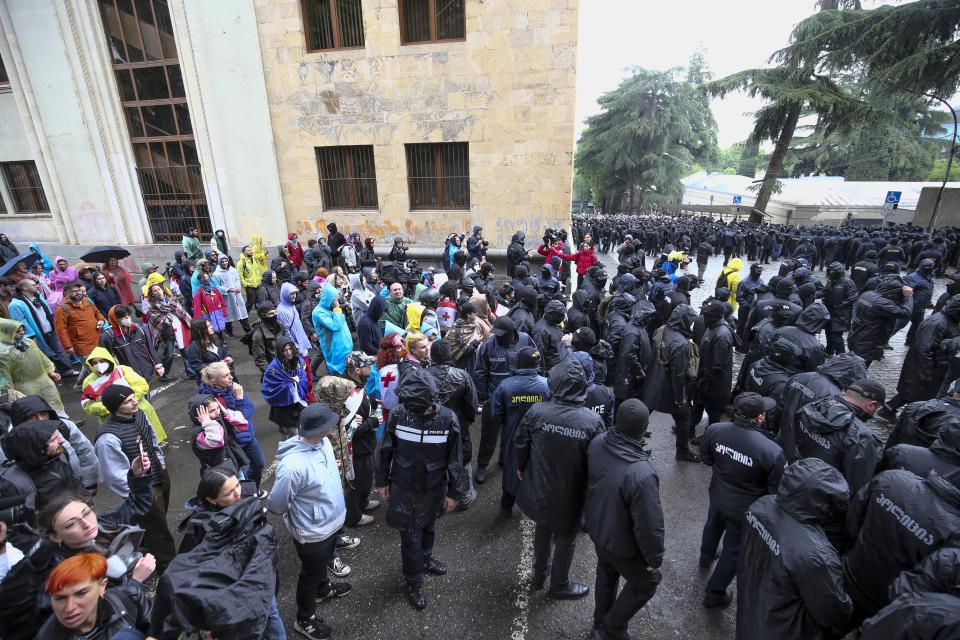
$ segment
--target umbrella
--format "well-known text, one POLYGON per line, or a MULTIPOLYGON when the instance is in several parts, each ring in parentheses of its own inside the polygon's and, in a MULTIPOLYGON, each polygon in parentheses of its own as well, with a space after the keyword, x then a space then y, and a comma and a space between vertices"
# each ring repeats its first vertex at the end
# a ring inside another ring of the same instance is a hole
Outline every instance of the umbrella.
POLYGON ((29 269, 32 264, 40 260, 40 255, 31 251, 27 253, 21 254, 9 260, 0 267, 0 276, 6 275, 12 271, 18 263, 24 263, 25 267, 29 269))
POLYGON ((131 255, 129 251, 119 246, 98 246, 79 257, 84 261, 98 263, 106 263, 109 258, 115 258, 118 260, 125 258, 131 255))

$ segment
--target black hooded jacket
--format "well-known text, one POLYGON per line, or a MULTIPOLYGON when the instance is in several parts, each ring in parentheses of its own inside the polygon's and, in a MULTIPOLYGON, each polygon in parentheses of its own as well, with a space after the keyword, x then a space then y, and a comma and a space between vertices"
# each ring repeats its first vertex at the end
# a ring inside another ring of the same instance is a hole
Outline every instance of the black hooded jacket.
POLYGON ((375 295, 364 314, 357 323, 358 346, 366 355, 376 356, 379 349, 379 343, 383 336, 383 332, 380 327, 379 322, 387 308, 388 304, 386 298, 380 295, 375 295))
POLYGON ((653 304, 644 300, 639 302, 632 313, 630 323, 625 327, 612 372, 612 385, 616 399, 643 398, 647 376, 652 373, 654 365, 654 356, 651 340, 645 325, 657 313, 653 304))
POLYGON ((814 372, 803 372, 790 377, 783 389, 780 400, 781 411, 779 425, 778 440, 783 447, 788 460, 793 461, 799 457, 796 448, 796 426, 801 408, 808 404, 824 398, 839 396, 852 382, 868 375, 862 358, 852 353, 845 353, 830 358, 814 372))
POLYGON ((845 276, 835 279, 828 279, 824 288, 824 303, 830 315, 829 329, 835 331, 845 331, 849 328, 852 317, 853 307, 859 297, 859 291, 856 282, 845 276))
POLYGON ((886 442, 887 449, 899 444, 908 444, 929 447, 935 440, 940 431, 951 423, 960 422, 960 400, 947 397, 924 401, 920 401, 909 404, 901 410, 897 424, 892 431, 886 442))
POLYGON ((585 516, 585 528, 596 545, 611 555, 638 560, 648 567, 657 568, 662 565, 664 550, 664 519, 659 493, 659 479, 640 440, 632 439, 615 427, 593 439, 587 449, 588 471, 585 516))
POLYGON ((280 286, 279 279, 275 282, 271 282, 274 275, 274 271, 268 270, 261 275, 261 284, 258 286, 256 294, 256 301, 258 305, 268 301, 273 304, 275 308, 280 304, 280 286))
POLYGON ((825 349, 816 335, 830 322, 830 313, 822 303, 814 303, 803 309, 794 326, 782 327, 776 333, 773 339, 780 337, 789 341, 799 347, 801 354, 796 365, 800 371, 815 371, 826 359, 825 349))
POLYGON ((474 378, 479 402, 484 403, 495 390, 502 380, 510 376, 517 367, 517 353, 524 347, 537 345, 527 333, 516 332, 514 339, 507 344, 502 344, 495 335, 489 336, 479 347, 474 367, 474 378))
POLYGON ((527 253, 524 247, 525 233, 521 231, 517 231, 512 237, 507 249, 507 274, 511 279, 514 275, 516 266, 520 264, 527 259, 527 253))
POLYGON ((578 329, 584 327, 589 327, 596 333, 595 307, 591 306, 593 303, 593 299, 589 292, 579 289, 572 294, 572 305, 567 311, 567 318, 566 329, 572 333, 578 329))
POLYGON ((619 293, 610 299, 607 309, 603 334, 604 338, 608 341, 615 352, 618 350, 626 327, 630 320, 632 313, 637 301, 633 295, 626 293, 619 293))
POLYGON ((694 399, 699 405, 713 407, 724 407, 730 403, 733 378, 733 355, 735 343, 734 333, 723 317, 707 320, 708 328, 699 344, 699 364, 694 399))
POLYGON ((454 413, 446 407, 438 404, 438 389, 433 376, 424 369, 412 368, 407 372, 399 389, 401 405, 391 410, 381 444, 376 477, 376 487, 390 486, 390 500, 386 518, 387 524, 402 531, 414 526, 423 527, 434 521, 442 511, 445 496, 458 501, 463 500, 463 467, 460 440, 460 426, 454 413))
POLYGON ((879 439, 864 422, 869 416, 853 405, 840 398, 829 397, 806 405, 799 412, 796 437, 798 455, 802 458, 813 457, 821 459, 840 471, 846 480, 852 492, 856 492, 873 477, 882 455, 882 445, 879 439))
POLYGON ((776 494, 761 497, 748 508, 740 545, 737 578, 737 639, 824 640, 837 637, 835 630, 847 627, 853 612, 853 602, 844 589, 841 559, 824 532, 823 525, 844 509, 849 499, 848 485, 836 470, 818 459, 804 459, 786 468, 776 494))
POLYGON ((856 304, 848 338, 849 349, 870 362, 883 358, 884 346, 895 331, 897 320, 908 320, 912 314, 912 302, 900 303, 885 296, 892 295, 902 288, 902 281, 898 278, 891 278, 881 282, 876 291, 868 291, 863 294, 856 304))
POLYGON ((587 451, 590 441, 604 430, 602 418, 589 408, 582 405, 586 397, 587 385, 583 368, 574 358, 567 358, 551 370, 548 382, 551 397, 550 401, 538 403, 528 410, 518 426, 514 442, 518 470, 523 474, 516 502, 522 511, 535 522, 559 533, 572 532, 580 523, 587 482, 587 451))
POLYGON ((860 640, 940 640, 960 637, 960 548, 948 547, 934 552, 912 570, 903 572, 890 587, 890 596, 896 599, 863 624, 860 640))
POLYGON ((692 327, 696 314, 689 305, 679 305, 673 311, 668 322, 662 332, 662 337, 660 345, 653 344, 655 361, 653 381, 645 387, 643 401, 647 406, 666 413, 673 413, 679 406, 688 403, 687 387, 690 377, 688 373, 692 327))
POLYGON ((536 290, 532 287, 524 287, 516 293, 518 300, 506 315, 513 320, 517 330, 529 334, 532 332, 537 321, 535 316, 538 306, 538 295, 536 290))
POLYGON ((943 311, 935 313, 921 322, 904 360, 897 386, 898 394, 908 402, 931 399, 937 396, 947 373, 948 364, 942 354, 943 343, 960 334, 960 295, 952 297, 945 305, 943 311))
POLYGON ((560 326, 565 316, 565 308, 562 302, 554 300, 547 303, 542 317, 535 325, 531 337, 538 347, 542 357, 542 365, 544 372, 549 372, 554 366, 567 357, 570 349, 567 343, 563 341, 563 330, 560 326))
POLYGON ((905 469, 923 478, 932 469, 960 489, 960 422, 950 422, 943 427, 929 448, 914 445, 902 444, 894 446, 885 451, 882 469, 905 469))
POLYGON ((64 493, 71 493, 82 496, 87 495, 80 477, 71 466, 64 454, 52 458, 47 455, 47 442, 61 426, 60 420, 43 420, 20 423, 3 438, 3 448, 8 458, 31 478, 37 493, 36 504, 38 510, 43 508, 52 498, 64 493))
POLYGON ((847 590, 862 610, 871 615, 890 602, 889 586, 902 571, 911 569, 924 558, 952 540, 960 528, 960 490, 933 471, 923 478, 903 470, 890 470, 879 473, 852 498, 847 517, 848 529, 856 538, 856 543, 844 559, 844 568, 847 590))
POLYGON ((739 420, 734 422, 720 422, 709 425, 701 438, 701 460, 713 469, 709 490, 711 506, 725 516, 737 520, 742 519, 746 510, 756 499, 776 491, 786 464, 783 449, 764 432, 763 426, 739 420))
MULTIPOLYGON (((432 364, 426 369, 435 379, 438 390, 438 402, 453 411, 461 426, 460 437, 463 454, 463 464, 468 464, 472 458, 472 444, 469 429, 477 415, 478 403, 476 389, 472 379, 466 371, 450 364, 432 364)), ((374 440, 370 454, 376 447, 376 441, 374 440)))

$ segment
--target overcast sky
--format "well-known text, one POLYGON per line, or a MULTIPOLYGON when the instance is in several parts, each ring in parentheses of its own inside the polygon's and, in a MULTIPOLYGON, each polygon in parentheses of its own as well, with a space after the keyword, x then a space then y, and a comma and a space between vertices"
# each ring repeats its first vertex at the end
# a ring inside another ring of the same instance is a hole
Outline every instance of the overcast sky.
MULTIPOLYGON (((718 78, 746 68, 765 66, 770 55, 785 45, 794 26, 815 11, 815 0, 669 0, 654 2, 647 0, 580 0, 579 61, 577 84, 577 138, 581 133, 583 119, 600 111, 595 101, 600 95, 615 88, 633 66, 662 70, 677 66, 685 66, 694 50, 704 48, 711 73, 718 78)), ((711 104, 719 128, 718 141, 721 148, 743 140, 752 129, 752 117, 747 113, 756 110, 761 103, 742 94, 732 94, 722 100, 714 99, 711 104)), ((868 8, 889 2, 865 2, 868 8)))

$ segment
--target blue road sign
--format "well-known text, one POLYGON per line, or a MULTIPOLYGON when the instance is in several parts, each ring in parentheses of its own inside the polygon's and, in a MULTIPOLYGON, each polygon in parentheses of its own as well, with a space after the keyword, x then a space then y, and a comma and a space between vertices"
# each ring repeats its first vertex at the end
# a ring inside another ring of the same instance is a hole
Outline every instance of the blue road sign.
POLYGON ((896 209, 901 197, 902 192, 898 191, 887 191, 884 204, 884 209, 891 210, 896 209))
POLYGON ((733 204, 741 204, 742 200, 742 196, 738 195, 734 196, 733 197, 733 204))

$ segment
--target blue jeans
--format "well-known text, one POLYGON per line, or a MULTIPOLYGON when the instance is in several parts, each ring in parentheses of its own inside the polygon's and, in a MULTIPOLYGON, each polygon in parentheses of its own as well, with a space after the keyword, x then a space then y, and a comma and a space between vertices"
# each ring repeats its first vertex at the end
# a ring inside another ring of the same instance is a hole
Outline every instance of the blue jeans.
POLYGON ((258 441, 255 438, 248 443, 242 446, 250 461, 248 479, 254 481, 259 490, 262 473, 265 466, 265 459, 258 441))
POLYGON ((713 572, 706 585, 706 594, 710 596, 721 597, 736 575, 737 569, 737 558, 742 525, 739 519, 734 520, 722 514, 711 505, 708 512, 707 520, 704 526, 700 554, 701 559, 710 559, 717 558, 717 551, 722 538, 723 546, 713 572))
POLYGON ((263 640, 286 640, 285 628, 281 619, 276 598, 274 598, 272 603, 270 612, 268 613, 267 622, 263 637, 263 640))

